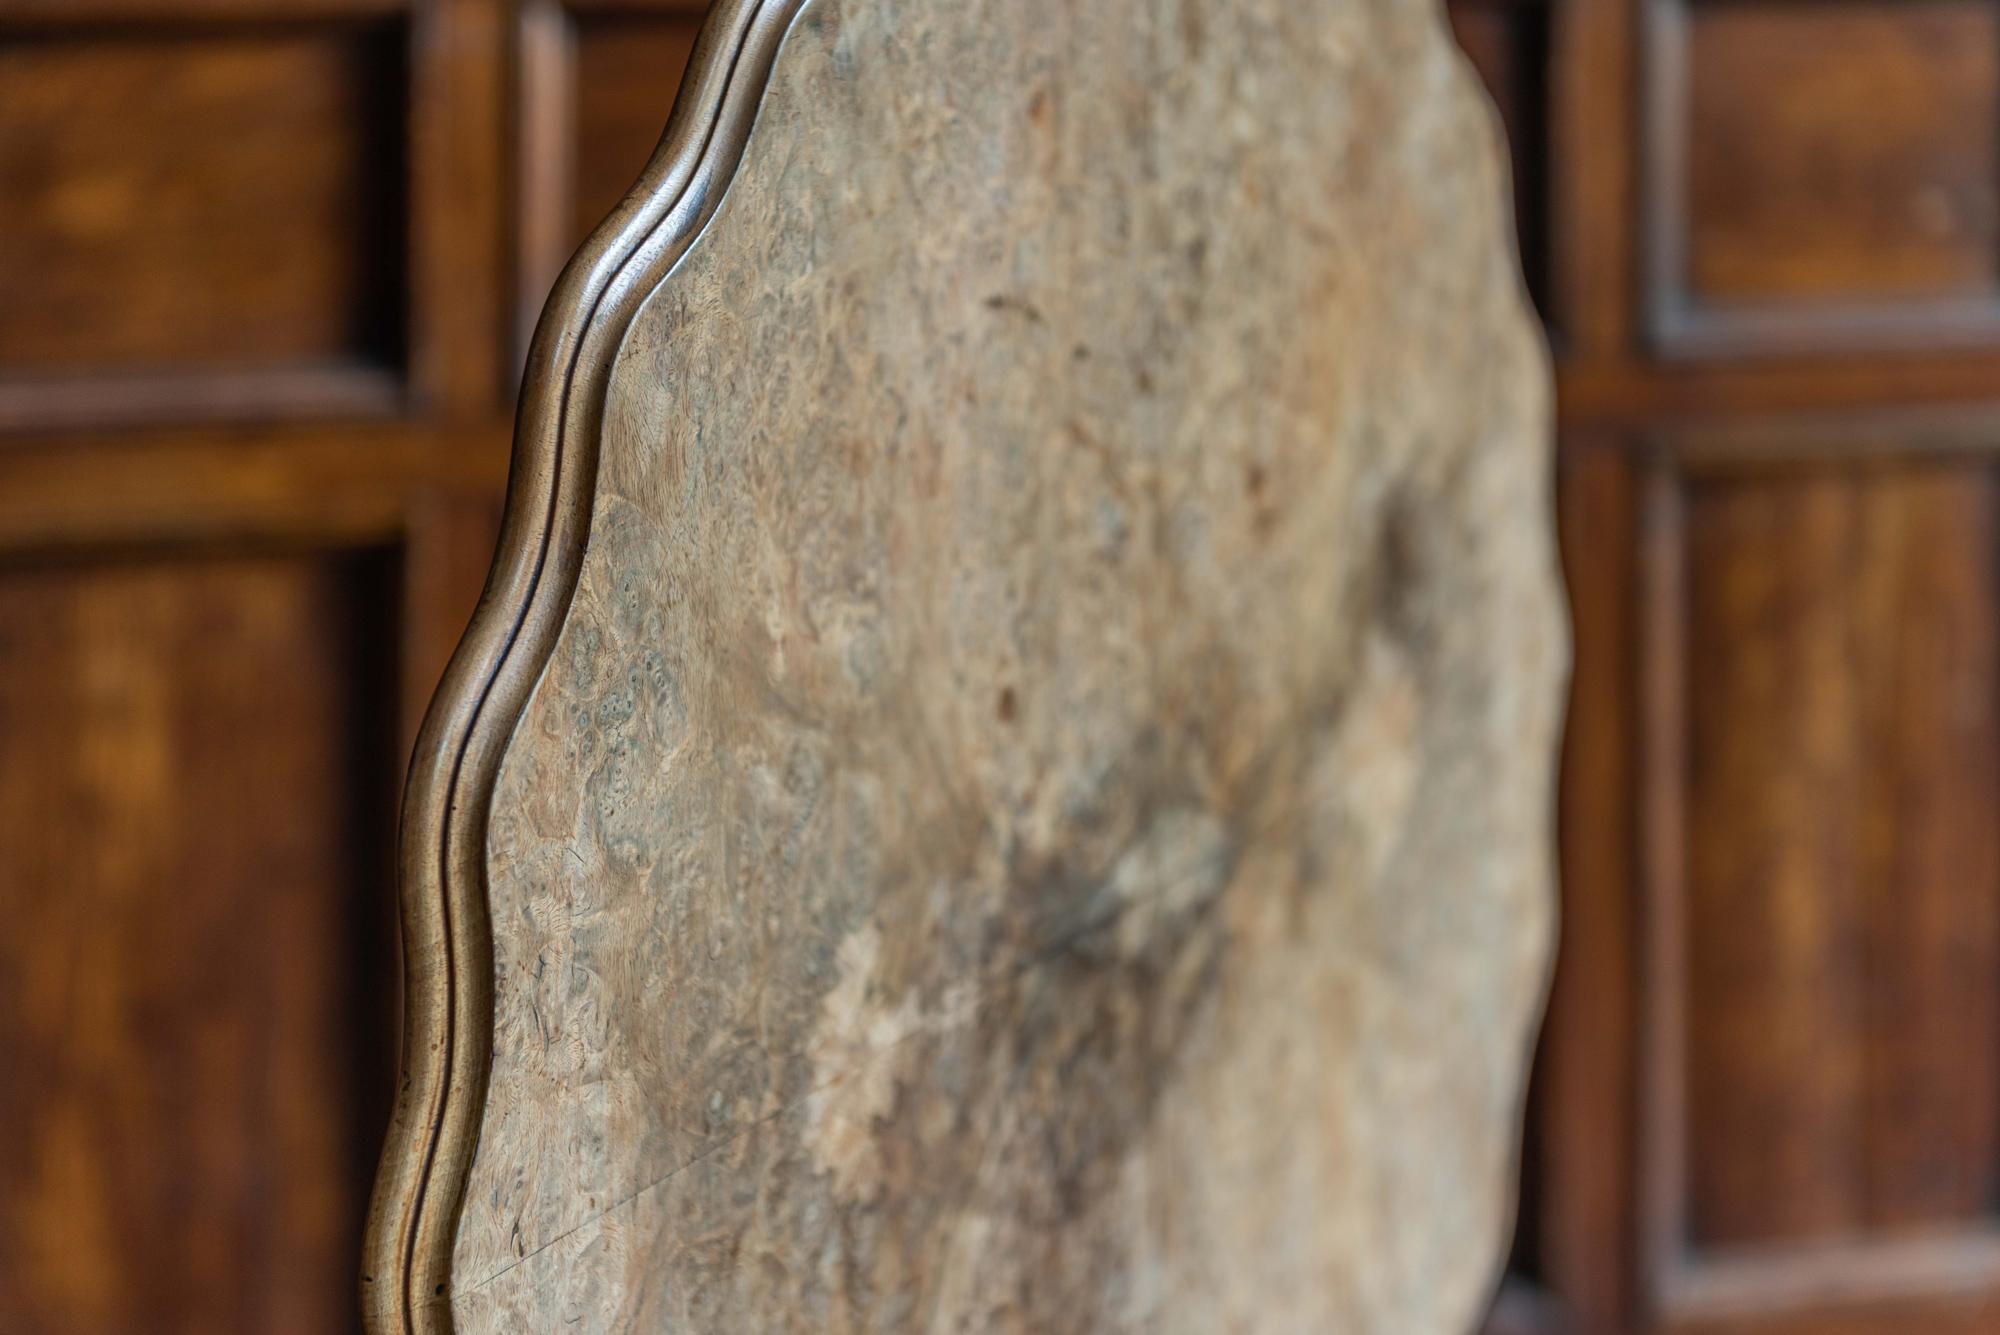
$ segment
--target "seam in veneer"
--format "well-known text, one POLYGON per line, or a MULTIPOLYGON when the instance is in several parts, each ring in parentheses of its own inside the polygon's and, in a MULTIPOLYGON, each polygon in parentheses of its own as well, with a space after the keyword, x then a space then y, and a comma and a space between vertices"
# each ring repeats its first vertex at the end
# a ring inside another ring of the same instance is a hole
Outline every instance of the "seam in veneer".
POLYGON ((484 1105, 492 1045, 492 950, 485 878, 485 823, 499 767, 531 692, 554 648, 574 592, 588 532, 606 384, 630 321, 715 214, 739 163, 782 41, 810 0, 719 0, 703 29, 663 139, 635 188, 567 265, 548 302, 532 346, 521 398, 503 532, 480 606, 448 668, 420 733, 405 795, 400 860, 406 979, 404 1070, 371 1204, 361 1279, 364 1321, 371 1335, 450 1335, 450 1259, 484 1105))

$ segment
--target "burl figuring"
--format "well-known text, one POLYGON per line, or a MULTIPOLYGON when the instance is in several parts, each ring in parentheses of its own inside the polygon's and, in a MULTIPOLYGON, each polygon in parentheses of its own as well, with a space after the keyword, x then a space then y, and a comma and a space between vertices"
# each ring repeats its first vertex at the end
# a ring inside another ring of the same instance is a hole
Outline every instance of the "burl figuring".
POLYGON ((1551 536, 1548 375, 1513 257, 1499 127, 1430 0, 721 0, 648 175, 564 276, 535 345, 494 582, 419 744, 403 850, 412 1003, 407 1082, 383 1169, 362 1292, 374 1330, 386 1332, 1344 1332, 1454 1335, 1475 1325, 1507 1235, 1524 1076, 1551 948, 1551 774, 1566 649, 1551 536))

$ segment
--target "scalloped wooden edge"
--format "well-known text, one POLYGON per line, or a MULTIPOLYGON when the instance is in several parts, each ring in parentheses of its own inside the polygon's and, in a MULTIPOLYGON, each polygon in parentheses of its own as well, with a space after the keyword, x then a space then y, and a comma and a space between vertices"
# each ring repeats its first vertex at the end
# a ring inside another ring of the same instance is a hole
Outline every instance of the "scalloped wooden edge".
POLYGON ((418 736, 402 808, 399 864, 406 988, 402 1075, 367 1218, 361 1279, 362 1315, 370 1335, 450 1335, 451 1265, 460 1211, 482 1121, 493 1038, 493 951, 485 876, 487 819, 501 761, 569 611, 587 542, 608 379, 632 319, 713 218, 741 160, 784 38, 811 0, 716 0, 697 42, 663 137, 634 188, 571 260, 553 289, 531 345, 518 413, 505 512, 497 551, 480 603, 442 679, 418 736))

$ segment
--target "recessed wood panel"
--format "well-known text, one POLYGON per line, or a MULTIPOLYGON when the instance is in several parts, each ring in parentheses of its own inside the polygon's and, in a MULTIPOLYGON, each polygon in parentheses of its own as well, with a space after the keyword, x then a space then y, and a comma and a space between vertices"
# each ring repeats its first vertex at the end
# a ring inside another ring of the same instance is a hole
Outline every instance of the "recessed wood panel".
POLYGON ((323 27, 0 33, 0 365, 0 387, 24 379, 294 372, 302 368, 391 366, 400 355, 403 297, 401 204, 404 63, 395 26, 323 27))
POLYGON ((1685 1142, 1681 1213, 1687 1246, 1697 1253, 1752 1245, 1895 1241, 1915 1233, 1986 1229, 2000 1193, 2000 577, 2000 488, 1990 467, 1909 463, 1696 482, 1684 496, 1686 838, 1683 979, 1655 981, 1678 992, 1685 1036, 1685 1142))
POLYGON ((0 1329, 32 1335, 155 1330, 299 1334, 354 1331, 359 1217, 393 1079, 391 899, 384 845, 391 821, 394 602, 376 564, 294 556, 0 567, 0 921, 0 1329))
POLYGON ((1656 302, 1670 337, 1692 323, 1692 337, 1773 348, 1946 340, 2000 327, 1993 304, 2000 253, 2000 5, 1991 0, 1658 0, 1649 50, 1654 88, 1656 302))

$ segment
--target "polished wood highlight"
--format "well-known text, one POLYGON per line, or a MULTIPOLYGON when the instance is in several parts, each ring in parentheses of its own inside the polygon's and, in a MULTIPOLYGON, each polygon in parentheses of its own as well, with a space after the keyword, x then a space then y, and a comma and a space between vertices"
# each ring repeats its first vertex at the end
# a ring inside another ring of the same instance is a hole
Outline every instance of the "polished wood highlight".
POLYGON ((492 1048, 494 978, 485 882, 486 820, 500 761, 560 628, 584 553, 607 379, 633 314, 715 213, 760 105, 764 80, 802 0, 725 0, 709 16, 660 144, 631 192, 593 234, 559 278, 528 351, 505 518, 480 607, 444 674, 418 737, 401 819, 399 865, 406 986, 403 1073, 370 1209, 361 1275, 363 1310, 371 1332, 450 1332, 452 1261, 462 1202, 482 1122, 492 1048))
POLYGON ((520 272, 517 318, 525 350, 545 299, 567 259, 626 193, 652 155, 694 45, 704 8, 699 5, 573 7, 556 0, 532 0, 522 6, 520 21, 520 96, 524 127, 520 158, 520 272))
POLYGON ((1640 1278, 1664 1329, 1691 1331, 1956 1330, 2000 1303, 2000 1255, 1992 1219, 1994 1063, 1975 1059, 2000 1021, 1993 886, 2000 855, 1984 806, 1995 794, 1996 520, 1993 464, 1898 450, 1861 423, 1818 438, 1809 430, 1767 441, 1767 458, 1750 462, 1692 438, 1649 468, 1643 734, 1649 769, 1642 782, 1644 933, 1639 1130, 1640 1278))

